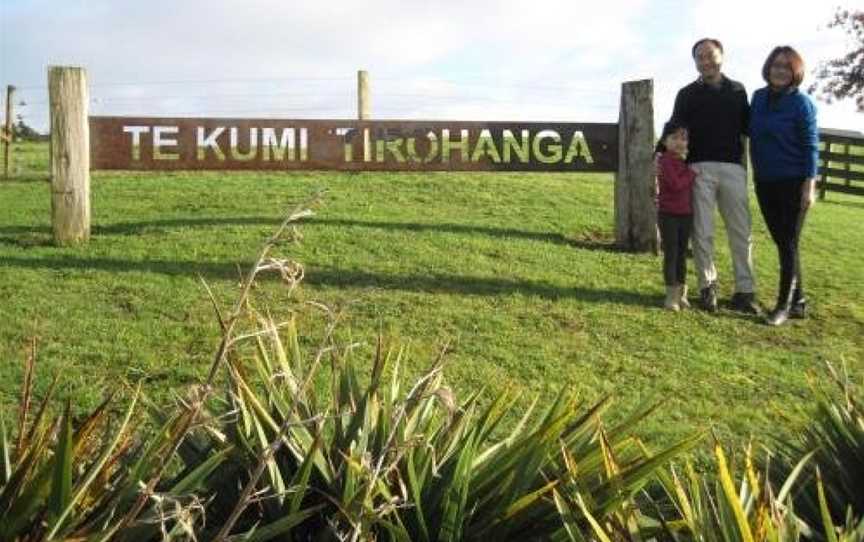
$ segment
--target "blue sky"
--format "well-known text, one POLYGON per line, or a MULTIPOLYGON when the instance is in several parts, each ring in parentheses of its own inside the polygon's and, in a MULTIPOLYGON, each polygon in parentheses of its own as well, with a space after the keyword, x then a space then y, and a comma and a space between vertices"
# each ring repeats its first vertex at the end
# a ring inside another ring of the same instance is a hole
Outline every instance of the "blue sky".
MULTIPOLYGON (((720 38, 726 47, 726 74, 743 82, 750 92, 762 84, 759 68, 773 45, 789 44, 799 49, 812 70, 819 61, 839 55, 850 46, 843 32, 825 28, 836 6, 815 1, 793 7, 789 1, 697 0, 686 2, 631 0, 525 2, 521 1, 369 1, 291 2, 264 0, 191 2, 182 0, 154 0, 146 3, 121 0, 0 0, 0 84, 20 86, 15 107, 28 123, 43 130, 47 127, 46 72, 48 65, 84 65, 91 84, 91 114, 170 116, 215 116, 309 118, 353 118, 356 114, 356 69, 367 69, 371 73, 374 118, 501 120, 616 121, 620 82, 651 77, 655 82, 655 119, 658 124, 668 117, 676 90, 696 77, 689 51, 693 41, 705 35, 720 38)), ((851 102, 830 105, 817 101, 821 126, 864 130, 864 115, 855 112, 851 102)))

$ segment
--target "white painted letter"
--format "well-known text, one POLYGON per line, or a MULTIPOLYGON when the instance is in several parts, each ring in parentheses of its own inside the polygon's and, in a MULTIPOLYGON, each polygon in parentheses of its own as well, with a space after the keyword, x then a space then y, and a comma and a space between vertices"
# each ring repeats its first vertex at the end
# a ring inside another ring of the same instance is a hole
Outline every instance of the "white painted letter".
POLYGON ((225 156, 217 142, 217 138, 224 132, 225 128, 220 126, 215 128, 205 139, 205 127, 197 127, 197 160, 201 161, 205 160, 207 147, 208 148, 212 149, 216 157, 220 161, 225 161, 225 156))
POLYGON ((153 160, 175 160, 179 159, 179 155, 175 152, 171 153, 162 152, 162 146, 177 146, 177 140, 173 138, 163 138, 163 134, 177 134, 180 129, 176 126, 153 126, 153 160))
POLYGON ((460 139, 457 143, 450 139, 450 130, 445 128, 442 132, 441 152, 442 162, 446 163, 449 162, 451 149, 455 149, 460 151, 460 156, 462 161, 468 161, 469 155, 469 133, 467 129, 460 130, 460 139))
POLYGON ((140 161, 141 134, 149 132, 150 128, 146 126, 123 126, 123 133, 132 133, 131 151, 132 149, 132 161, 140 161))
POLYGON ((500 155, 495 145, 489 129, 483 129, 480 134, 476 145, 471 157, 471 162, 479 162, 484 156, 488 156, 491 159, 493 163, 499 163, 501 159, 500 155))
POLYGON ((369 128, 363 128, 363 161, 367 163, 372 161, 372 149, 370 132, 369 128))
POLYGON ((249 161, 254 159, 257 154, 257 128, 249 128, 249 149, 246 153, 242 153, 239 149, 238 132, 238 128, 234 127, 230 127, 230 152, 232 158, 238 161, 249 161))
POLYGON ((511 130, 503 130, 503 143, 504 147, 503 152, 504 163, 510 163, 511 157, 511 150, 515 152, 521 163, 528 163, 530 150, 529 145, 529 131, 524 129, 521 132, 521 146, 517 144, 517 140, 511 130))
POLYGON ((300 128, 300 161, 308 161, 308 128, 300 128))
POLYGON ((263 161, 267 161, 271 160, 271 152, 274 160, 284 160, 286 148, 288 152, 288 160, 291 161, 295 160, 295 132, 294 128, 284 128, 278 141, 276 137, 276 132, 274 128, 262 128, 263 161))
POLYGON ((331 133, 343 139, 344 145, 344 161, 348 163, 353 161, 353 146, 350 140, 354 132, 353 128, 344 127, 340 128, 335 128, 331 133))
POLYGON ((417 148, 417 137, 409 137, 406 141, 406 153, 410 161, 417 163, 430 163, 437 157, 438 151, 438 139, 434 132, 430 131, 424 135, 428 141, 428 145, 421 145, 421 149, 426 146, 426 157, 424 158, 420 156, 417 148))
POLYGON ((577 157, 581 156, 587 164, 593 164, 594 160, 586 140, 582 131, 575 131, 573 134, 570 145, 564 159, 564 163, 572 163, 575 159, 577 157))
POLYGON ((556 163, 561 161, 562 157, 561 137, 555 130, 544 130, 537 133, 533 141, 533 152, 538 161, 542 163, 556 163), (541 147, 540 142, 544 139, 551 139, 555 142, 548 145, 547 149, 552 153, 545 156, 541 151, 541 147))

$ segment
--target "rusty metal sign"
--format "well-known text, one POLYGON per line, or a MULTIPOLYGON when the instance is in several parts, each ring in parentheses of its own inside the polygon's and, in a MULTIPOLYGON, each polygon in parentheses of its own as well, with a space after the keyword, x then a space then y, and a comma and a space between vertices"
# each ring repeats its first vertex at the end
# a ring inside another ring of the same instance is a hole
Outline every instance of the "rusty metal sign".
POLYGON ((90 117, 91 169, 160 170, 270 170, 419 171, 571 171, 614 172, 618 165, 618 124, 584 123, 426 121, 282 120, 210 118, 164 118, 90 117))

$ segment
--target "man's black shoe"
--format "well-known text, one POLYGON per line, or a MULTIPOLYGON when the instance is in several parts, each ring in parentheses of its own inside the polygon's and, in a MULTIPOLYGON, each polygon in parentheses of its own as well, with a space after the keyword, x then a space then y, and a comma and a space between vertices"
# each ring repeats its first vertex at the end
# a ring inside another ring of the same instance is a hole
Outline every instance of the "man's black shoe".
POLYGON ((718 308, 717 303, 716 284, 712 283, 700 291, 700 304, 702 309, 712 313, 717 312, 718 308))
POLYGON ((733 295, 730 301, 730 309, 747 314, 760 314, 761 310, 755 300, 755 295, 750 292, 738 292, 733 295))

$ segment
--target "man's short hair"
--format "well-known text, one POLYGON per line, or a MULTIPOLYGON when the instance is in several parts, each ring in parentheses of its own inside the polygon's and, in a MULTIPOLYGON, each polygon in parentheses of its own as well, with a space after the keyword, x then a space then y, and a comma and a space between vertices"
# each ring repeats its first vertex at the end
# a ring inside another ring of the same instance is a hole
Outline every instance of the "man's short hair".
POLYGON ((704 43, 709 43, 716 47, 722 53, 724 52, 722 43, 718 40, 714 38, 703 38, 695 42, 691 50, 691 55, 695 60, 698 47, 704 43))
POLYGON ((792 81, 791 86, 798 87, 804 79, 805 72, 804 61, 798 52, 793 48, 789 46, 779 46, 774 48, 767 58, 762 69, 762 76, 766 83, 770 84, 770 69, 777 56, 783 54, 788 59, 792 73, 792 81))

